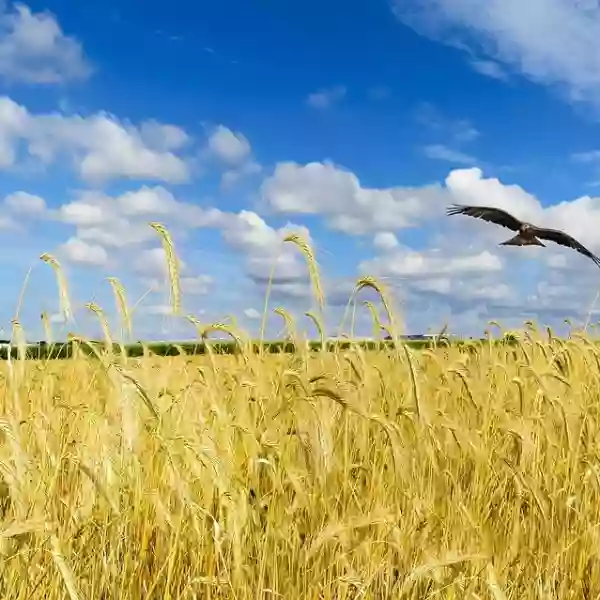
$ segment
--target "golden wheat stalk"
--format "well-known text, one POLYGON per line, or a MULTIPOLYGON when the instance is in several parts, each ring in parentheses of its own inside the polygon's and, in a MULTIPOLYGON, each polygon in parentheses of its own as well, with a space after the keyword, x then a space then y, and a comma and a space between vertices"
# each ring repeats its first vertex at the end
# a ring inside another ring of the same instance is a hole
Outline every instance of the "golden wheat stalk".
MULTIPOLYGON (((321 314, 323 313, 324 305, 324 296, 322 288, 318 264, 312 249, 306 240, 300 235, 296 233, 292 233, 285 236, 282 241, 283 244, 289 243, 297 247, 304 257, 306 262, 314 296, 316 298, 321 314)), ((260 337, 261 347, 261 353, 264 344, 264 340, 268 310, 268 304, 273 284, 273 280, 277 264, 278 257, 276 257, 272 266, 267 287, 263 312, 260 337)))
POLYGON ((53 335, 51 323, 48 313, 46 311, 42 311, 41 318, 44 330, 44 333, 47 344, 52 344, 53 340, 53 335))
POLYGON ((132 336, 132 326, 131 317, 128 306, 124 287, 121 281, 115 277, 108 277, 107 279, 111 286, 115 299, 116 306, 120 317, 122 326, 127 334, 130 340, 132 336))
POLYGON ((72 318, 72 312, 68 289, 67 281, 62 268, 59 262, 52 254, 44 253, 39 257, 42 261, 51 266, 56 277, 59 291, 60 311, 68 323, 72 318))
POLYGON ((169 290, 170 298, 173 314, 179 315, 181 311, 180 267, 180 262, 175 250, 174 244, 170 235, 166 228, 161 224, 157 222, 153 222, 149 224, 159 235, 161 239, 166 258, 169 278, 169 290))
POLYGON ((325 330, 321 318, 311 311, 307 311, 304 315, 312 321, 316 328, 318 332, 321 346, 320 351, 324 353, 326 344, 325 341, 325 330))
POLYGON ((101 325, 106 345, 106 349, 112 351, 113 346, 113 342, 107 317, 101 307, 94 303, 87 303, 86 306, 87 309, 96 314, 101 325))

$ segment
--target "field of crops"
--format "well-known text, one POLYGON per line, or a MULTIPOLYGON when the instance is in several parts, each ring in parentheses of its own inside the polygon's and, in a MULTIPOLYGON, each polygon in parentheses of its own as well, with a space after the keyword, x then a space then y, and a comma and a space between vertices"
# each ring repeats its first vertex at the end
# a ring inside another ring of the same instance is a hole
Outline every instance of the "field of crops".
POLYGON ((484 346, 469 354, 453 347, 416 352, 402 349, 365 353, 360 347, 336 353, 146 358, 11 362, 2 364, 2 443, 0 450, 2 531, 0 541, 3 564, 0 593, 3 598, 463 598, 594 598, 600 591, 599 373, 597 347, 583 340, 537 340, 534 334, 517 347, 484 346))
POLYGON ((266 599, 443 598, 538 599, 595 598, 600 589, 600 349, 584 335, 562 340, 531 329, 515 343, 444 345, 416 349, 400 343, 368 350, 352 342, 327 353, 298 342, 293 352, 277 354, 253 349, 236 330, 230 329, 238 350, 232 355, 156 356, 146 348, 141 358, 113 352, 107 328, 107 351, 74 336, 75 351, 64 360, 13 360, 0 362, 0 597, 15 599, 266 599))

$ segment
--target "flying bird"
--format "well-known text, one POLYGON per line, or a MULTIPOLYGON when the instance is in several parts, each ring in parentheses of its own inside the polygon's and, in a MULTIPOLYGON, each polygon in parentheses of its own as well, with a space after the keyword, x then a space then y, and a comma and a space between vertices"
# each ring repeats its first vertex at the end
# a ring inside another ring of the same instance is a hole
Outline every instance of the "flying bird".
POLYGON ((591 252, 575 239, 562 231, 553 229, 538 227, 532 224, 521 221, 505 211, 497 208, 481 206, 455 205, 447 208, 447 215, 461 214, 491 222, 517 232, 515 236, 500 244, 508 246, 546 246, 539 239, 548 240, 560 245, 571 248, 591 259, 600 267, 600 259, 591 252))

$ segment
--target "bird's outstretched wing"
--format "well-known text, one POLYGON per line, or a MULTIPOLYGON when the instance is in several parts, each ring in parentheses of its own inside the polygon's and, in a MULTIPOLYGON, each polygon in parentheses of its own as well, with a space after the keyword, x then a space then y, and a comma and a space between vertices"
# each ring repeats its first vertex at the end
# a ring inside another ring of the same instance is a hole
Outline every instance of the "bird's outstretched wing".
POLYGON ((560 245, 574 249, 585 256, 591 258, 600 268, 600 259, 596 256, 579 242, 571 236, 560 230, 536 227, 532 227, 531 232, 538 238, 552 241, 560 245))
POLYGON ((480 206, 474 206, 458 205, 454 204, 447 209, 447 215, 461 214, 488 221, 507 228, 514 231, 518 231, 522 224, 522 222, 507 212, 503 210, 496 208, 480 206))

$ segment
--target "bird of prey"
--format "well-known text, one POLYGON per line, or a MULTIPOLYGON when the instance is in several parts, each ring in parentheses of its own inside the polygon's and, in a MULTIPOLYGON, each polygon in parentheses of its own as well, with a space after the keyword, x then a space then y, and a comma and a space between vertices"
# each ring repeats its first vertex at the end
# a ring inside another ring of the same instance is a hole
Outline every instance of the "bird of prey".
POLYGON ((549 240, 560 245, 571 248, 591 259, 600 267, 600 259, 591 252, 575 239, 562 231, 553 229, 538 227, 529 223, 523 222, 502 209, 482 206, 455 205, 447 208, 447 215, 461 214, 491 222, 517 232, 515 236, 500 244, 508 246, 546 246, 539 239, 549 240))

